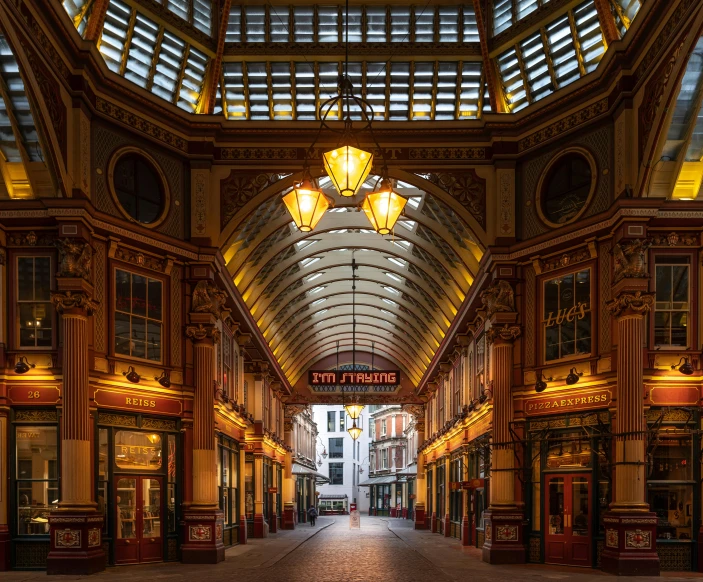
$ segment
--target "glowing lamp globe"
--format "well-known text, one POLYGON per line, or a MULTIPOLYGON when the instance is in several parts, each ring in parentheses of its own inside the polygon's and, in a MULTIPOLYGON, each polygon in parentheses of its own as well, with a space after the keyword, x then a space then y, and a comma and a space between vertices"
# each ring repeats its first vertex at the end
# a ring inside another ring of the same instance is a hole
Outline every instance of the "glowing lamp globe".
POLYGON ((355 440, 360 436, 362 432, 361 428, 357 427, 356 422, 354 419, 353 426, 348 429, 348 431, 353 440, 355 440))
POLYGON ((305 179, 290 192, 283 197, 283 201, 292 217, 298 229, 303 232, 309 232, 313 230, 330 205, 329 199, 324 195, 322 191, 314 187, 310 180, 305 179))
POLYGON ((334 186, 342 196, 349 197, 356 194, 366 179, 372 167, 373 154, 351 146, 343 146, 323 154, 324 167, 334 186))
POLYGON ((362 208, 373 227, 379 234, 384 235, 390 234, 395 224, 407 202, 407 199, 395 192, 389 180, 385 179, 381 184, 380 189, 374 192, 367 194, 362 204, 362 208))
POLYGON ((364 405, 357 403, 351 403, 344 406, 346 411, 350 418, 354 420, 358 419, 360 414, 364 408, 364 405))

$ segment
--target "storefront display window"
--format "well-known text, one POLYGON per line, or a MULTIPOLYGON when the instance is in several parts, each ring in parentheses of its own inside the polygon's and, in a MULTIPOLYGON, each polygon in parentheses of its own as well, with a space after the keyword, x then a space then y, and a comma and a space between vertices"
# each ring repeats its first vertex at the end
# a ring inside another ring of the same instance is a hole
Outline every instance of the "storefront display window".
POLYGON ((693 484, 661 484, 649 482, 648 487, 648 501, 651 511, 656 513, 658 521, 657 526, 657 539, 692 540, 692 518, 693 484))
POLYGON ((591 354, 591 269, 581 271, 545 281, 544 286, 543 317, 545 361, 551 361, 563 358, 591 354))
POLYGON ((253 456, 247 455, 245 466, 245 512, 247 520, 253 520, 254 516, 254 461, 253 456))
POLYGON ((15 434, 16 442, 17 513, 18 535, 47 535, 49 531, 48 517, 51 510, 56 507, 59 498, 57 449, 57 428, 53 426, 17 426, 15 434))
POLYGON ((546 470, 563 469, 568 469, 577 470, 591 467, 592 463, 591 458, 591 446, 589 438, 581 431, 560 433, 549 441, 549 446, 546 463, 546 470))
POLYGON ((238 480, 239 454, 238 445, 233 441, 224 437, 220 437, 217 462, 218 464, 218 481, 220 508, 224 513, 224 521, 226 527, 236 526, 238 522, 238 480))
POLYGON ((541 441, 532 443, 531 451, 532 461, 532 518, 531 525, 533 531, 541 531, 541 469, 542 465, 541 458, 541 441))
POLYGON ((436 472, 436 511, 437 517, 443 518, 445 514, 445 468, 443 464, 437 467, 436 472))
POLYGON ((160 435, 133 431, 116 431, 115 436, 115 461, 118 468, 122 469, 146 471, 159 471, 162 466, 162 441, 160 435))
POLYGON ((459 487, 462 480, 462 467, 463 463, 461 458, 454 458, 450 464, 450 482, 454 484, 450 494, 450 513, 451 521, 458 522, 461 520, 463 513, 463 491, 459 487))

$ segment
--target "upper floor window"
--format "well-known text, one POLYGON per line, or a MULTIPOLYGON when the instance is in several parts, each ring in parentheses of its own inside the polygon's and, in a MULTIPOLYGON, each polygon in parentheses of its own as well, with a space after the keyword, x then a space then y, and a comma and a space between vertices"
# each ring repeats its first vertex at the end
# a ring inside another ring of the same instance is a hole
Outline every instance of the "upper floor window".
POLYGON ((328 467, 329 471, 330 485, 344 485, 343 472, 344 463, 329 463, 328 467))
POLYGON ((344 454, 344 438, 329 438, 329 458, 343 458, 344 454))
POLYGON ((114 171, 114 182, 115 194, 123 210, 133 219, 142 224, 150 224, 156 222, 162 213, 164 202, 164 195, 162 183, 158 173, 151 163, 143 156, 133 153, 128 153, 120 157, 115 164, 114 171))
POLYGON ((387 432, 387 420, 385 419, 384 418, 381 422, 381 436, 386 436, 387 432))
POLYGON ((381 452, 381 468, 384 469, 388 468, 388 449, 382 449, 381 452))
POLYGON ((335 428, 335 422, 336 412, 334 411, 328 411, 327 414, 327 431, 330 432, 334 432, 335 428))
POLYGON ((657 257, 655 261, 656 265, 656 292, 654 334, 654 341, 656 346, 665 346, 688 347, 689 297, 689 275, 690 261, 688 257, 657 257))
POLYGON ((545 351, 543 360, 548 361, 591 353, 591 295, 590 268, 575 273, 571 273, 546 281, 544 285, 543 320, 545 351))
POLYGON ((123 270, 115 270, 115 353, 155 361, 162 361, 162 282, 123 270))
POLYGON ((339 414, 339 430, 340 432, 344 432, 345 428, 345 411, 340 411, 339 414))
POLYGON ((22 256, 17 258, 17 299, 19 315, 19 347, 52 347, 52 307, 50 294, 51 274, 51 257, 30 257, 22 256))

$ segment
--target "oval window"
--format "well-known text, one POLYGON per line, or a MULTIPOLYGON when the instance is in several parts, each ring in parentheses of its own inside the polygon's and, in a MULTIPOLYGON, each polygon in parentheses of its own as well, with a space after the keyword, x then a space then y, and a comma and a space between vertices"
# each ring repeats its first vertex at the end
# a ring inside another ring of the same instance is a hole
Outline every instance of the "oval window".
POLYGON ((162 182, 158 172, 151 162, 138 154, 131 153, 121 156, 117 161, 114 168, 114 184, 115 194, 120 204, 126 213, 135 220, 144 224, 150 224, 156 221, 162 214, 164 202, 164 194, 162 182))
POLYGON ((548 171, 542 191, 542 212, 545 219, 554 224, 564 224, 576 218, 584 207, 587 202, 591 192, 593 174, 591 164, 583 154, 573 152, 561 156, 548 171))

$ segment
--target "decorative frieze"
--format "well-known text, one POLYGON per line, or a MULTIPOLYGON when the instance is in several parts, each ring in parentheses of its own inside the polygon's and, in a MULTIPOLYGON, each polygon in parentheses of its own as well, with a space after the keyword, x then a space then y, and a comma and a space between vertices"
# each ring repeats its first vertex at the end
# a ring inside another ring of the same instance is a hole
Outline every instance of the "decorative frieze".
POLYGON ((189 541, 210 541, 212 538, 212 529, 210 526, 206 526, 200 524, 193 526, 189 526, 189 541))
POLYGON ((667 234, 661 233, 650 233, 650 238, 651 246, 662 246, 675 247, 679 246, 688 247, 698 246, 700 243, 700 238, 698 234, 693 234, 689 233, 679 234, 673 231, 667 234))
POLYGON ((7 246, 12 247, 21 247, 25 246, 36 247, 45 247, 54 246, 55 236, 55 232, 40 232, 38 236, 33 230, 26 233, 20 233, 12 232, 7 235, 7 246))
POLYGON ((68 528, 61 530, 55 530, 55 546, 58 548, 75 548, 81 546, 81 531, 68 528))
POLYGON ((518 527, 514 525, 496 525, 496 541, 518 541, 518 527))
POLYGON ((651 532, 638 529, 633 531, 629 530, 625 530, 625 542, 626 548, 643 549, 651 549, 652 547, 651 532))
POLYGON ((560 255, 541 260, 541 259, 532 260, 537 274, 543 274, 555 270, 568 267, 591 259, 597 257, 597 251, 594 243, 590 242, 587 247, 583 247, 560 255))
POLYGON ((140 251, 135 251, 119 245, 114 255, 116 259, 151 270, 159 272, 164 272, 166 268, 167 260, 158 258, 148 255, 146 255, 140 251))

